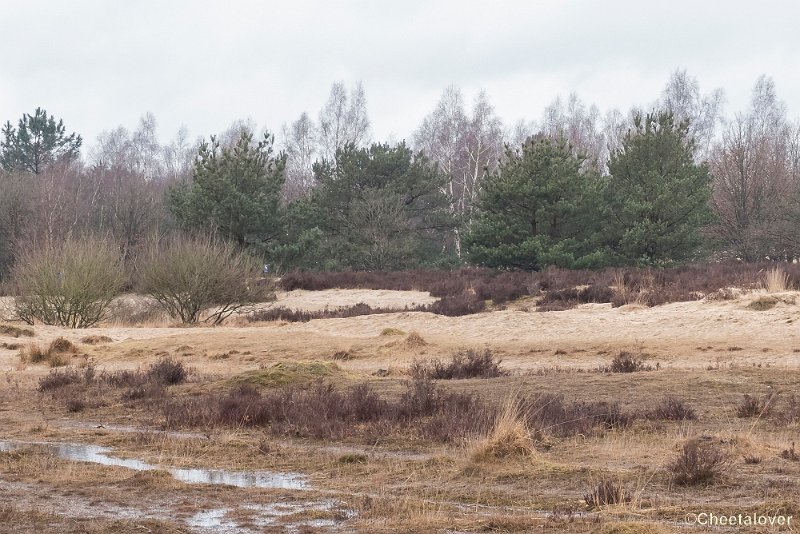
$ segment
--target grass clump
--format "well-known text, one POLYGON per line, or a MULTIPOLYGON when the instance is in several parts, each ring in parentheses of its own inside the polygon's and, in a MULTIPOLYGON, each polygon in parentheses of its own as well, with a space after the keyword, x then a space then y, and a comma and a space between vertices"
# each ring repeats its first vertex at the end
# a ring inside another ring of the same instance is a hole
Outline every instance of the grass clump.
POLYGON ((764 311, 769 310, 775 307, 779 301, 777 298, 770 296, 760 296, 760 297, 748 304, 747 307, 748 309, 756 311, 764 311))
POLYGON ((777 293, 784 292, 790 289, 789 278, 788 274, 784 270, 779 267, 776 267, 765 271, 762 282, 762 288, 768 293, 777 293))
POLYGON ((508 372, 498 367, 502 360, 495 360, 490 348, 483 351, 472 349, 458 351, 449 362, 443 362, 439 360, 413 361, 408 373, 415 379, 437 379, 441 380, 452 379, 483 378, 491 378, 509 375, 508 372))
POLYGON ((25 363, 30 363, 34 364, 41 363, 47 363, 52 367, 59 367, 69 364, 69 355, 78 353, 77 347, 68 340, 62 337, 59 337, 51 342, 46 348, 42 348, 39 344, 30 344, 27 349, 20 354, 21 360, 25 363))
POLYGON ((588 494, 584 494, 584 501, 590 509, 605 506, 622 504, 630 502, 631 498, 623 486, 612 481, 608 480, 603 480, 591 488, 588 494))
POLYGON ((511 399, 506 401, 502 409, 498 415, 489 434, 475 443, 472 450, 471 457, 475 462, 492 458, 503 458, 513 456, 528 456, 534 453, 534 445, 524 417, 521 412, 521 407, 515 400, 511 399))
POLYGON ((398 336, 407 335, 405 334, 407 333, 400 329, 389 327, 391 328, 386 328, 381 331, 380 336, 398 336))
POLYGON ((673 480, 676 484, 685 486, 704 485, 709 485, 718 481, 721 477, 724 469, 728 463, 728 456, 712 442, 698 438, 694 438, 687 441, 683 446, 680 454, 669 466, 673 480))
POLYGON ((81 339, 81 342, 85 344, 93 345, 113 342, 113 339, 107 336, 101 335, 91 335, 85 337, 81 339))

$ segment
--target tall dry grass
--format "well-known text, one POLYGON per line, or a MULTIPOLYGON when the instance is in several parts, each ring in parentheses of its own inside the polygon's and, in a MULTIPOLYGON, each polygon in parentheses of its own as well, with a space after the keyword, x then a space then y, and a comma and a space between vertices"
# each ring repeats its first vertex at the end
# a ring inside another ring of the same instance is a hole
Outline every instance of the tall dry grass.
POLYGON ((474 461, 481 461, 512 456, 531 456, 536 450, 520 404, 515 397, 510 397, 505 402, 495 421, 494 425, 488 435, 475 441, 470 448, 470 458, 474 461))
POLYGON ((762 282, 762 288, 768 293, 778 293, 786 291, 790 289, 789 276, 781 267, 775 267, 775 268, 767 270, 764 275, 762 282))

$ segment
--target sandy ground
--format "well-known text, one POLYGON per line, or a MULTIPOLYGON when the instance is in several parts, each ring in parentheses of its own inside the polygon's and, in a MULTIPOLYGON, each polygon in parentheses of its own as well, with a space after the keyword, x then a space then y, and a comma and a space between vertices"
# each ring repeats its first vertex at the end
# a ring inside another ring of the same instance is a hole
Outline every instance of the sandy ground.
MULTIPOLYGON (((302 323, 267 322, 249 324, 239 320, 240 326, 194 328, 160 327, 103 327, 80 330, 68 330, 56 327, 37 326, 34 341, 42 344, 60 335, 76 342, 88 335, 106 335, 116 342, 110 345, 121 350, 144 351, 157 348, 162 352, 188 345, 194 354, 205 351, 209 354, 234 350, 258 355, 259 360, 279 358, 283 353, 293 350, 311 358, 324 358, 329 352, 349 349, 366 351, 387 366, 408 356, 467 348, 489 347, 499 351, 506 359, 523 368, 536 368, 583 361, 588 365, 607 359, 606 350, 635 350, 649 353, 662 364, 685 368, 705 367, 721 361, 732 362, 755 359, 763 364, 796 368, 800 363, 800 306, 789 303, 797 296, 788 292, 774 308, 760 312, 747 307, 758 295, 746 295, 736 300, 713 302, 700 301, 669 304, 650 308, 631 306, 613 308, 608 304, 590 304, 559 312, 504 310, 459 317, 446 317, 429 313, 407 312, 362 316, 345 319, 323 319, 302 323), (380 336, 387 327, 417 333, 433 346, 413 351, 402 350, 395 336, 380 336)), ((274 305, 309 310, 348 305, 359 302, 388 307, 424 302, 431 298, 424 293, 359 290, 331 290, 318 292, 296 291, 282 294, 274 305)), ((16 351, 0 349, 0 370, 17 366, 16 351)), ((0 341, 27 343, 27 339, 15 339, 0 336, 0 341)), ((87 347, 87 353, 100 352, 87 347)))

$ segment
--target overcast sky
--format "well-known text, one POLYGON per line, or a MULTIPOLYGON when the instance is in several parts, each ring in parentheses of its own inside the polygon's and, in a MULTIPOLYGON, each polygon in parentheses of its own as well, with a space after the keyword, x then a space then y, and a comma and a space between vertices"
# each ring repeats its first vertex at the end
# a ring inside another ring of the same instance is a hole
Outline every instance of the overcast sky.
POLYGON ((793 118, 800 114, 800 3, 795 0, 728 1, 560 0, 503 2, 443 1, 311 1, 87 0, 0 0, 0 120, 14 122, 39 106, 64 119, 67 128, 84 135, 86 145, 93 145, 98 133, 122 125, 133 130, 143 112, 154 112, 163 142, 171 138, 181 125, 186 125, 192 138, 225 130, 234 120, 249 118, 274 131, 306 110, 315 119, 334 81, 343 80, 349 88, 360 79, 365 87, 374 140, 406 139, 436 103, 446 85, 458 84, 469 100, 483 88, 508 127, 519 119, 539 119, 544 107, 557 96, 576 92, 586 103, 595 103, 603 110, 649 104, 657 98, 671 72, 682 67, 698 79, 703 93, 722 86, 727 94, 726 115, 745 108, 753 85, 759 74, 771 75, 793 118))

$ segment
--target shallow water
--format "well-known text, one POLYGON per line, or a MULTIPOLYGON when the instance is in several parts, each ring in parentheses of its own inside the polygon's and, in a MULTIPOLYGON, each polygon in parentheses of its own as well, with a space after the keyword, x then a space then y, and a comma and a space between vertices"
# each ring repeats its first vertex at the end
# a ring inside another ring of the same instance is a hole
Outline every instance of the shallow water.
POLYGON ((308 484, 301 474, 263 471, 238 471, 192 468, 184 469, 173 467, 152 465, 140 460, 117 458, 109 455, 111 449, 99 446, 73 443, 39 442, 0 441, 0 451, 12 451, 35 446, 67 460, 94 463, 102 465, 117 466, 138 471, 161 470, 169 472, 175 479, 188 483, 216 484, 250 488, 308 489, 308 484))

